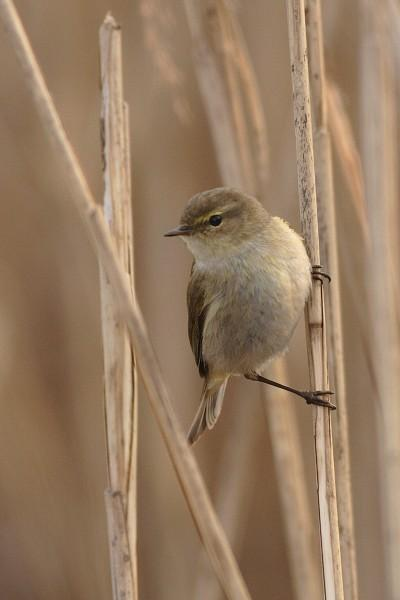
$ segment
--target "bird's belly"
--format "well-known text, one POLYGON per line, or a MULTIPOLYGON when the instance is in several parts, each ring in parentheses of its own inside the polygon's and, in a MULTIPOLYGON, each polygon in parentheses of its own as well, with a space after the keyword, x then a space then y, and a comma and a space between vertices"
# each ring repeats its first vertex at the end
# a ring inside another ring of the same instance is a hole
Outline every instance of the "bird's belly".
POLYGON ((219 301, 217 307, 205 328, 203 339, 203 354, 209 366, 214 373, 223 373, 242 374, 260 367, 268 361, 285 350, 304 306, 306 292, 294 295, 290 285, 279 286, 275 280, 273 286, 268 285, 268 280, 261 286, 257 281, 241 285, 237 285, 232 289, 228 289, 219 301))

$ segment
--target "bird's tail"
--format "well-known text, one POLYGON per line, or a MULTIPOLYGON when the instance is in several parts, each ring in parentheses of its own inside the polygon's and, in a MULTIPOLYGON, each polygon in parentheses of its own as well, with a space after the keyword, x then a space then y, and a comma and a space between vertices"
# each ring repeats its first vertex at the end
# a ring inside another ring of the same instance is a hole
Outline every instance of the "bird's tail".
POLYGON ((211 429, 213 428, 221 412, 225 391, 228 379, 209 388, 209 382, 205 382, 203 389, 199 408, 196 414, 188 434, 188 442, 192 445, 198 440, 206 428, 211 429))

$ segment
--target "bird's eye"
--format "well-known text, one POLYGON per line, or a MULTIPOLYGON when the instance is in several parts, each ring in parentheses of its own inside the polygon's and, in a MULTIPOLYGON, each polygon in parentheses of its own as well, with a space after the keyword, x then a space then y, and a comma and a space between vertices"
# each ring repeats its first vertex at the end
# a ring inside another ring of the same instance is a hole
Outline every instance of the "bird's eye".
POLYGON ((222 216, 220 215, 212 215, 209 219, 209 224, 215 227, 219 226, 221 224, 222 220, 222 216))

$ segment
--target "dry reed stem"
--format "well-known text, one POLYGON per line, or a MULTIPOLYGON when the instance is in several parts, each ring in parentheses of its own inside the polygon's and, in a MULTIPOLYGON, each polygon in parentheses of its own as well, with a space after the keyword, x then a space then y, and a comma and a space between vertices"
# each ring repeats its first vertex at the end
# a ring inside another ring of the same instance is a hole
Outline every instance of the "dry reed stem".
POLYGON ((232 128, 230 111, 225 108, 230 106, 226 90, 220 75, 218 61, 210 43, 210 33, 205 26, 203 19, 199 18, 200 4, 192 0, 185 0, 185 6, 193 43, 193 50, 200 90, 209 121, 211 125, 210 130, 216 150, 216 158, 223 181, 229 181, 231 186, 240 188, 242 177, 241 165, 237 162, 235 137, 232 128))
MULTIPOLYGON (((243 38, 235 14, 220 0, 208 3, 207 11, 195 2, 187 0, 186 4, 195 50, 195 64, 204 99, 210 113, 218 106, 224 106, 226 115, 232 115, 229 125, 231 129, 230 137, 236 140, 236 155, 228 151, 218 155, 219 148, 224 148, 226 123, 219 127, 218 114, 209 120, 214 139, 219 139, 216 149, 224 186, 233 184, 224 174, 234 171, 239 172, 239 186, 242 190, 262 195, 265 163, 252 154, 248 144, 241 141, 248 139, 241 129, 247 127, 246 117, 240 95, 232 64, 243 62, 245 49, 242 45, 243 38), (213 68, 208 79, 208 71, 198 57, 206 54, 213 68), (221 78, 217 89, 213 85, 215 73, 221 78), (215 102, 215 95, 221 90, 229 89, 215 102), (242 168, 245 154, 245 164, 252 168, 242 168), (222 48, 223 56, 217 51, 222 48), (236 105, 237 112, 231 110, 236 105), (219 68, 222 60, 223 68, 219 68)), ((312 547, 312 524, 305 485, 304 468, 301 457, 302 453, 291 401, 283 397, 282 392, 267 391, 274 397, 270 401, 266 400, 266 387, 261 387, 264 406, 267 412, 278 483, 282 504, 292 574, 297 599, 315 600, 320 597, 319 573, 312 547)), ((246 432, 245 427, 247 406, 243 403, 239 408, 237 419, 246 435, 240 445, 226 446, 221 463, 221 471, 232 471, 227 484, 223 477, 225 488, 219 487, 216 505, 231 540, 238 542, 240 524, 243 519, 243 481, 249 477, 246 470, 253 447, 248 437, 255 432, 246 432)), ((209 600, 219 597, 220 593, 202 565, 195 589, 195 598, 209 600)), ((248 110, 259 112, 247 121, 264 123, 264 117, 254 77, 245 77, 246 85, 253 88, 247 91, 247 97, 253 99, 248 105, 248 110)), ((282 360, 274 366, 274 375, 280 380, 287 380, 287 371, 282 360)), ((266 146, 265 127, 260 127, 258 134, 260 147, 266 146)), ((249 57, 246 53, 246 73, 253 73, 249 57)))
MULTIPOLYGON (((233 185, 240 189, 245 189, 246 169, 242 169, 243 143, 241 154, 238 150, 238 132, 237 127, 242 128, 242 133, 247 139, 246 125, 243 118, 243 113, 236 80, 232 81, 229 94, 221 65, 221 57, 215 47, 215 43, 221 45, 219 21, 215 18, 218 14, 214 3, 208 7, 211 11, 206 18, 204 8, 192 0, 186 0, 185 5, 192 37, 196 70, 209 121, 222 182, 226 185, 233 185), (236 102, 240 107, 236 114, 236 121, 232 113, 232 107, 236 102), (225 117, 220 118, 220 110, 225 117), (233 172, 236 179, 231 179, 233 172), (210 27, 210 17, 213 23, 210 27), (232 142, 232 147, 226 146, 232 142)), ((215 504, 230 541, 238 548, 238 537, 246 491, 243 487, 244 470, 250 464, 255 442, 251 431, 246 431, 241 444, 230 445, 225 443, 219 463, 218 487, 215 504), (227 483, 224 471, 231 474, 227 483)), ((219 599, 221 592, 216 580, 209 577, 209 570, 201 558, 194 589, 193 598, 200 600, 204 598, 208 600, 219 599)), ((248 420, 245 415, 246 407, 243 402, 235 416, 235 421, 244 427, 248 420)), ((225 69, 231 69, 230 56, 225 56, 225 69)), ((246 147, 249 153, 247 142, 246 147)))
POLYGON ((397 70, 398 71, 400 64, 400 6, 398 0, 387 0, 388 6, 388 15, 390 32, 393 45, 395 51, 395 55, 397 70))
MULTIPOLYGON (((364 249, 369 257, 371 250, 371 243, 366 205, 364 179, 360 155, 356 143, 350 120, 348 115, 339 89, 335 83, 327 79, 326 84, 328 123, 329 130, 343 176, 348 188, 361 234, 364 249)), ((375 392, 377 388, 374 368, 368 336, 364 334, 369 328, 369 317, 359 299, 366 291, 363 285, 364 281, 357 280, 354 276, 354 267, 346 255, 343 262, 343 275, 346 288, 350 294, 356 317, 359 323, 358 329, 362 338, 362 347, 367 365, 367 369, 370 380, 371 389, 375 392)), ((397 280, 393 283, 398 291, 398 284, 397 280)))
MULTIPOLYGON (((136 531, 136 474, 137 424, 133 421, 137 414, 137 379, 133 351, 126 328, 121 322, 115 302, 113 290, 103 269, 100 267, 105 394, 105 413, 108 456, 108 470, 110 491, 106 494, 109 534, 113 541, 110 545, 110 551, 116 555, 111 557, 114 600, 125 598, 134 600, 138 598, 136 531), (124 534, 113 531, 113 526, 125 527, 124 534), (111 515, 114 509, 118 511, 122 510, 122 514, 111 515), (124 561, 120 565, 121 555, 124 561)), ((104 212, 121 264, 133 286, 133 242, 132 227, 128 113, 123 101, 123 90, 121 30, 111 15, 107 15, 100 31, 100 57, 102 100, 102 145, 105 189, 104 196, 104 212)))
POLYGON ((239 144, 238 150, 242 166, 243 180, 246 189, 257 195, 262 195, 269 173, 269 158, 267 130, 258 83, 241 28, 237 17, 231 3, 226 0, 214 0, 208 5, 205 28, 214 33, 211 48, 215 53, 218 62, 218 54, 217 49, 221 48, 223 71, 222 81, 225 81, 232 110, 232 116, 239 144), (242 106, 244 101, 246 109, 242 106))
POLYGON ((132 565, 130 544, 128 538, 124 505, 121 493, 108 490, 105 493, 105 503, 107 518, 109 543, 111 562, 111 574, 113 597, 116 600, 130 600, 138 597, 137 592, 137 582, 132 575, 132 565))
POLYGON ((181 122, 187 125, 192 121, 192 111, 187 98, 186 89, 187 84, 185 72, 178 65, 175 54, 174 39, 177 34, 176 27, 176 20, 173 6, 163 0, 138 0, 137 4, 142 18, 144 43, 153 60, 157 74, 157 78, 166 84, 171 96, 173 110, 181 122))
MULTIPOLYGON (((332 82, 328 82, 328 96, 329 126, 341 168, 350 191, 357 218, 360 225, 363 240, 368 256, 371 252, 371 238, 369 227, 366 204, 364 178, 360 155, 356 145, 353 131, 338 87, 332 82)), ((392 278, 396 300, 396 309, 398 322, 400 323, 400 284, 397 276, 398 268, 396 261, 397 254, 390 255, 392 278)), ((398 230, 397 225, 398 219, 395 214, 392 223, 395 229, 391 234, 398 240, 398 230)))
POLYGON ((370 248, 370 235, 366 207, 364 184, 364 180, 360 156, 356 144, 350 121, 339 89, 333 81, 326 79, 326 100, 328 116, 328 126, 336 152, 345 180, 350 191, 356 215, 361 228, 362 236, 368 252, 370 248))
MULTIPOLYGON (((254 470, 255 451, 261 430, 255 422, 253 413, 246 402, 242 402, 234 413, 229 433, 223 444, 218 460, 217 470, 215 476, 215 507, 228 538, 237 555, 240 555, 245 534, 256 481, 254 470)), ((219 600, 223 595, 217 580, 210 573, 210 567, 205 555, 201 553, 192 593, 191 600, 219 600)))
POLYGON ((385 1, 378 11, 374 3, 366 0, 362 3, 363 13, 361 60, 362 74, 361 81, 362 149, 367 207, 371 237, 371 250, 366 276, 369 286, 370 319, 372 330, 372 351, 377 381, 379 409, 377 413, 380 455, 379 459, 381 480, 381 507, 384 538, 384 555, 386 571, 386 589, 382 594, 389 600, 398 600, 400 596, 400 524, 399 517, 400 495, 400 405, 398 399, 400 384, 400 345, 397 313, 397 304, 393 278, 393 257, 398 251, 393 230, 394 223, 398 224, 396 206, 397 201, 398 157, 396 112, 397 98, 392 49, 387 29, 388 7, 385 1))
MULTIPOLYGON (((307 494, 305 469, 302 453, 299 430, 293 408, 293 399, 287 395, 282 395, 281 391, 274 388, 268 390, 263 386, 262 391, 263 399, 271 441, 272 450, 275 463, 280 500, 283 508, 282 513, 284 523, 289 562, 295 597, 299 600, 314 600, 321 598, 322 587, 321 576, 317 556, 309 499, 307 494)), ((272 378, 279 381, 287 381, 287 368, 283 358, 274 361, 272 378)))
POLYGON ((350 600, 357 600, 358 594, 352 496, 347 405, 342 322, 336 217, 332 167, 332 150, 330 134, 328 128, 327 101, 327 93, 325 72, 321 6, 320 0, 307 0, 306 25, 309 62, 311 95, 313 106, 313 121, 316 179, 316 189, 321 259, 323 265, 332 277, 332 283, 328 287, 327 311, 329 362, 334 380, 334 386, 338 408, 335 437, 338 512, 343 578, 344 598, 350 600))
MULTIPOLYGON (((128 531, 128 537, 131 547, 137 553, 137 463, 138 441, 138 380, 136 360, 132 346, 130 356, 126 355, 126 361, 131 367, 133 389, 132 394, 134 401, 130 408, 130 413, 124 421, 124 438, 131 441, 128 456, 131 459, 127 461, 127 493, 128 501, 126 507, 126 519, 128 531)), ((126 181, 127 185, 126 194, 127 199, 125 228, 127 256, 128 271, 132 292, 132 300, 136 301, 135 285, 133 220, 131 194, 131 168, 130 145, 130 126, 129 107, 124 101, 123 111, 124 121, 125 153, 124 157, 126 166, 125 171, 127 175, 126 181)), ((138 582, 137 565, 137 558, 133 561, 134 577, 138 582)))
MULTIPOLYGON (((289 37, 297 159, 300 214, 304 239, 312 264, 320 264, 319 241, 312 131, 304 4, 304 0, 287 0, 287 6, 289 37)), ((318 493, 319 514, 325 595, 326 600, 343 600, 343 589, 335 482, 330 410, 322 407, 314 407, 314 428, 318 493)), ((306 307, 306 328, 308 336, 308 349, 311 381, 313 389, 320 390, 328 389, 328 370, 324 310, 324 300, 322 286, 320 280, 313 280, 311 295, 306 307)))
POLYGON ((233 10, 226 7, 225 12, 230 23, 232 39, 232 44, 235 49, 233 57, 236 63, 239 74, 242 80, 242 90, 247 106, 247 112, 251 126, 253 144, 255 148, 254 155, 255 169, 254 167, 255 176, 258 180, 258 187, 262 191, 269 176, 269 152, 267 128, 257 79, 243 34, 237 17, 233 10))
MULTIPOLYGON (((360 154, 356 142, 350 119, 338 86, 328 79, 327 84, 327 97, 328 127, 332 137, 333 146, 336 152, 340 168, 350 193, 350 199, 353 203, 354 211, 360 229, 362 240, 367 257, 369 257, 371 250, 371 242, 366 203, 364 178, 360 154)), ((347 288, 351 296, 356 316, 359 322, 359 330, 362 336, 362 346, 367 364, 373 390, 376 390, 376 375, 367 336, 362 333, 369 329, 369 317, 359 300, 361 294, 367 294, 363 287, 363 282, 357 281, 354 277, 354 268, 347 256, 343 262, 343 273, 347 288)))
POLYGON ((26 84, 33 97, 44 127, 53 144, 57 156, 64 168, 73 197, 89 238, 113 287, 122 319, 127 325, 132 343, 135 349, 139 367, 147 390, 149 400, 192 515, 223 589, 230 600, 249 600, 250 596, 226 538, 212 506, 197 464, 173 410, 147 331, 140 308, 132 300, 132 291, 125 273, 121 267, 103 213, 96 204, 80 165, 64 130, 21 22, 11 0, 0 0, 0 19, 17 56, 24 74, 26 84))
POLYGON ((193 48, 200 88, 209 120, 212 125, 210 129, 216 151, 216 157, 223 180, 228 182, 231 186, 240 188, 244 180, 249 187, 252 180, 257 179, 257 189, 254 193, 260 193, 268 177, 269 162, 268 157, 267 131, 257 83, 246 45, 236 17, 223 0, 213 0, 207 7, 189 0, 185 0, 185 7, 193 41, 193 48), (241 134, 241 143, 239 149, 241 161, 238 166, 234 154, 238 152, 234 145, 235 141, 232 137, 232 118, 236 121, 235 125, 237 132, 241 134), (250 120, 251 127, 249 131, 246 123, 240 121, 244 118, 242 106, 243 99, 247 106, 246 117, 250 120), (204 19, 199 18, 199 11, 206 11, 208 16, 204 19), (224 32, 223 40, 221 36, 221 28, 224 32), (221 71, 225 71, 223 77, 221 71))
POLYGON ((206 17, 207 21, 206 25, 213 33, 214 42, 213 46, 216 50, 221 45, 222 82, 226 85, 228 100, 230 104, 233 129, 236 141, 236 148, 238 155, 238 161, 241 167, 242 175, 241 190, 260 195, 261 191, 256 184, 254 167, 251 153, 250 138, 248 130, 241 91, 239 74, 237 70, 235 57, 237 53, 236 46, 233 41, 226 7, 223 0, 213 0, 208 6, 206 17))

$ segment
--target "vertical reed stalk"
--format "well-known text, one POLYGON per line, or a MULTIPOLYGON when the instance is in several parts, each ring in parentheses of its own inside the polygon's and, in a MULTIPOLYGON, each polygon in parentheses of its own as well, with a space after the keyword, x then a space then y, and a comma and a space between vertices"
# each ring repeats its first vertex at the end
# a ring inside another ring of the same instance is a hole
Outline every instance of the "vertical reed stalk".
MULTIPOLYGON (((265 121, 256 80, 236 15, 223 0, 218 0, 208 3, 207 10, 192 0, 186 0, 185 4, 192 36, 196 70, 208 114, 223 185, 235 185, 244 191, 263 196, 268 154, 265 121), (228 139, 234 139, 234 148, 225 148, 228 139), (224 121, 219 120, 218 109, 224 111, 224 121), (235 173, 234 182, 230 178, 230 173, 235 173), (247 101, 243 104, 242 95, 247 101)), ((320 597, 319 573, 312 547, 312 524, 306 490, 301 448, 291 400, 262 386, 261 391, 268 420, 285 525, 291 568, 296 596, 300 600, 304 599, 315 600, 320 597)), ((250 439, 254 432, 245 431, 247 406, 242 403, 236 417, 243 431, 241 444, 227 445, 220 463, 225 475, 219 479, 225 484, 218 489, 217 505, 230 539, 237 545, 243 519, 243 486, 248 477, 247 471, 254 442, 250 439)), ((201 568, 196 585, 195 598, 211 600, 220 596, 220 591, 210 579, 206 570, 201 568)), ((275 379, 287 380, 287 370, 284 361, 274 364, 275 379)))
MULTIPOLYGON (((196 70, 213 137, 215 150, 223 184, 232 185, 240 189, 246 189, 253 181, 251 174, 252 164, 250 155, 248 133, 245 122, 237 72, 231 58, 233 49, 221 35, 220 8, 216 2, 209 3, 207 11, 193 0, 186 0, 185 5, 192 36, 196 70), (238 142, 239 132, 241 132, 241 153, 238 142), (222 109, 223 119, 218 116, 222 109), (232 147, 227 146, 231 139, 232 147), (244 154, 247 160, 242 160, 244 154)), ((249 487, 243 485, 249 476, 249 471, 255 444, 254 431, 245 431, 241 438, 241 444, 224 444, 219 463, 217 478, 216 508, 229 538, 234 547, 238 550, 240 532, 249 487)), ((207 599, 212 600, 220 598, 221 590, 214 578, 210 578, 208 566, 201 557, 199 569, 195 583, 193 597, 197 600, 207 599)), ((250 423, 245 404, 241 403, 235 415, 234 429, 245 428, 250 423)))
MULTIPOLYGON (((136 502, 137 398, 135 394, 137 377, 133 352, 126 328, 121 321, 115 302, 113 290, 104 271, 100 268, 104 360, 105 410, 109 487, 106 496, 113 587, 115 599, 137 600, 138 594, 136 540, 136 520, 137 509, 136 502)), ((100 57, 102 100, 102 145, 105 189, 104 196, 104 214, 114 240, 121 266, 125 271, 133 289, 133 250, 129 148, 128 110, 124 105, 121 42, 121 30, 111 15, 107 15, 100 31, 100 57)))
POLYGON ((307 0, 307 17, 306 24, 310 78, 310 85, 313 108, 313 121, 316 179, 316 194, 317 198, 321 261, 332 277, 332 283, 328 286, 327 319, 329 326, 328 344, 330 371, 333 375, 336 400, 339 409, 337 415, 337 426, 335 430, 335 443, 336 457, 338 513, 343 576, 344 598, 350 600, 357 600, 358 596, 351 481, 346 388, 344 358, 337 235, 336 230, 336 217, 332 168, 332 150, 327 118, 327 93, 325 71, 322 20, 320 0, 307 0))
POLYGON ((394 58, 395 58, 397 69, 398 71, 400 64, 400 8, 399 4, 397 0, 387 0, 388 6, 388 13, 390 33, 395 54, 394 58))
POLYGON ((199 469, 175 415, 151 344, 140 308, 132 299, 132 289, 125 272, 122 268, 103 213, 96 204, 76 155, 67 137, 24 29, 11 0, 0 0, 0 20, 22 68, 27 87, 34 101, 46 132, 53 144, 55 155, 64 168, 70 190, 83 224, 115 293, 115 299, 122 319, 127 325, 132 345, 135 349, 138 365, 147 390, 147 396, 161 432, 189 508, 225 594, 229 600, 249 600, 250 596, 221 526, 213 509, 199 469))
MULTIPOLYGON (((335 151, 344 180, 350 194, 350 198, 359 227, 362 241, 362 250, 368 257, 371 250, 371 242, 366 204, 364 179, 360 155, 358 150, 350 120, 339 89, 335 83, 327 80, 327 97, 328 125, 335 151)), ((346 255, 342 264, 343 268, 343 277, 355 311, 355 316, 358 322, 358 330, 362 340, 362 347, 367 365, 367 370, 370 380, 371 389, 376 393, 376 379, 371 351, 371 345, 368 340, 369 320, 368 311, 364 310, 363 304, 359 302, 360 296, 367 295, 364 278, 354 278, 354 266, 346 255)))
MULTIPOLYGON (((304 239, 312 264, 320 264, 320 257, 314 161, 311 116, 304 4, 304 0, 287 0, 288 23, 295 126, 300 214, 304 239)), ((325 594, 326 600, 343 600, 343 587, 336 495, 330 410, 322 407, 314 407, 314 427, 321 545, 325 594)), ((308 337, 308 349, 311 381, 313 389, 320 390, 328 389, 328 368, 324 311, 324 300, 322 286, 320 280, 313 280, 311 295, 306 307, 306 325, 308 337)))
MULTIPOLYGON (((297 600, 310 599, 320 599, 322 592, 321 576, 317 556, 317 547, 315 543, 309 498, 307 493, 305 468, 299 430, 293 406, 293 398, 287 395, 282 397, 281 391, 274 388, 267 391, 263 386, 262 394, 271 440, 272 450, 276 467, 278 487, 285 530, 289 562, 295 597, 297 600)), ((276 381, 287 381, 287 366, 285 361, 282 357, 274 362, 272 376, 276 381)))
POLYGON ((381 505, 384 536, 384 553, 386 572, 386 589, 383 596, 389 600, 398 600, 400 596, 400 524, 399 517, 400 495, 400 406, 398 398, 400 386, 400 373, 399 334, 392 265, 398 250, 393 233, 394 222, 398 225, 396 210, 398 171, 397 126, 395 116, 396 106, 398 102, 393 69, 393 51, 388 30, 388 6, 385 0, 378 8, 373 2, 366 0, 361 4, 362 10, 361 84, 362 148, 366 197, 371 239, 371 251, 367 267, 366 279, 369 284, 370 321, 372 329, 372 351, 377 381, 377 391, 379 403, 378 421, 381 485, 381 505))

